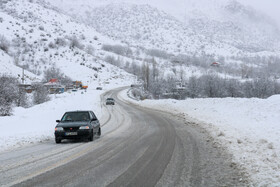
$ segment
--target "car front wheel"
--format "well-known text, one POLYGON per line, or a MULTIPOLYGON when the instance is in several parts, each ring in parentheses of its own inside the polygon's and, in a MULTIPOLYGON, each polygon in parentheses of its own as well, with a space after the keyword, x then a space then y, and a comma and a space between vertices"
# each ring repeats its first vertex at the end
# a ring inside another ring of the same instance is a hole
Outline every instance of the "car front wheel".
POLYGON ((92 131, 89 138, 89 141, 93 141, 94 135, 93 136, 93 131, 92 131))
POLYGON ((59 143, 61 143, 61 139, 59 138, 55 138, 55 142, 58 144, 59 143))

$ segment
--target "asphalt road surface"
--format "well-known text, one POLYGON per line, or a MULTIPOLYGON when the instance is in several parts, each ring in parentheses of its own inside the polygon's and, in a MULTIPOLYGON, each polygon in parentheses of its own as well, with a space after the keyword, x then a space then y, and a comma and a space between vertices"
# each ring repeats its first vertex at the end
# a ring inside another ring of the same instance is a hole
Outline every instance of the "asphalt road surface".
POLYGON ((223 149, 219 148, 209 140, 209 136, 196 124, 187 119, 183 119, 179 116, 175 116, 166 113, 138 107, 124 101, 117 96, 121 89, 117 89, 109 92, 103 95, 103 102, 108 97, 114 97, 117 105, 111 106, 102 105, 103 109, 103 116, 101 120, 102 128, 102 136, 92 142, 74 141, 64 141, 60 144, 55 144, 54 140, 44 142, 31 146, 0 154, 0 186, 94 186, 98 187, 107 186, 115 187, 124 186, 142 187, 158 186, 245 186, 247 180, 244 173, 240 171, 232 161, 230 156, 223 149))

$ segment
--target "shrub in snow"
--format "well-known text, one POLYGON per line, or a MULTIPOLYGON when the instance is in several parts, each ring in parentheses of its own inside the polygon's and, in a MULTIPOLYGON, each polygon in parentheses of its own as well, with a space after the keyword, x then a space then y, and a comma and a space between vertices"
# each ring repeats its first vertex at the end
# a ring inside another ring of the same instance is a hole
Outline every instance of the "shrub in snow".
POLYGON ((19 106, 24 107, 28 107, 28 100, 26 92, 23 88, 18 87, 17 96, 16 94, 15 102, 16 106, 21 107, 19 106))
POLYGON ((268 149, 274 149, 273 143, 270 143, 267 145, 268 149))
POLYGON ((144 94, 142 93, 141 89, 135 88, 131 90, 131 93, 133 97, 138 99, 142 98, 144 94))
POLYGON ((59 46, 65 46, 67 43, 65 39, 63 38, 58 38, 55 40, 55 44, 59 46))
POLYGON ((2 35, 0 35, 0 49, 6 52, 7 54, 9 51, 10 44, 9 41, 2 35))
POLYGON ((52 49, 56 47, 54 43, 52 42, 51 41, 48 45, 48 47, 52 49))
POLYGON ((91 55, 94 55, 94 50, 95 50, 93 46, 89 45, 87 45, 86 50, 87 53, 91 55))
POLYGON ((19 91, 18 86, 19 82, 16 80, 17 79, 9 76, 3 75, 0 78, 0 116, 4 116, 11 115, 12 110, 12 106, 19 97, 19 91))
POLYGON ((116 66, 120 66, 120 60, 118 59, 116 59, 112 56, 109 55, 105 57, 104 61, 105 61, 111 64, 116 66))
POLYGON ((79 39, 74 35, 75 36, 69 37, 68 38, 70 41, 70 48, 72 48, 76 47, 82 50, 84 49, 84 45, 80 43, 79 39))
POLYGON ((33 95, 33 103, 35 104, 39 104, 43 103, 47 101, 49 101, 50 98, 49 97, 47 88, 41 83, 36 83, 32 85, 32 86, 34 90, 33 95))
POLYGON ((44 27, 43 26, 39 26, 39 30, 40 30, 44 31, 44 27))
POLYGON ((2 99, 0 97, 0 116, 10 116, 12 111, 12 106, 8 103, 3 103, 2 99))
POLYGON ((80 34, 80 39, 83 40, 87 39, 86 38, 84 34, 82 34, 81 36, 80 34))

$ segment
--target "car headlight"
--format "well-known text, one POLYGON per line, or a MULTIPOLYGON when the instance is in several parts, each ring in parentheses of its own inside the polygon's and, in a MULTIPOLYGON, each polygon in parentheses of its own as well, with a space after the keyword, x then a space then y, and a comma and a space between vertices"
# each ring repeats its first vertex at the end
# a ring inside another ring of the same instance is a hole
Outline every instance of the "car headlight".
POLYGON ((55 131, 63 131, 64 130, 63 127, 57 127, 56 126, 55 131))
POLYGON ((89 129, 89 126, 82 126, 78 128, 84 130, 85 129, 89 129))

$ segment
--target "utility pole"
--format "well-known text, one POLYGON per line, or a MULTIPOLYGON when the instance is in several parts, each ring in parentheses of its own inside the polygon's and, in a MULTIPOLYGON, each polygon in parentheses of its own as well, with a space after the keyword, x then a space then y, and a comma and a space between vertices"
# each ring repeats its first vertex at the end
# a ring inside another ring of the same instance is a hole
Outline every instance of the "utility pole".
POLYGON ((24 84, 24 75, 25 77, 24 72, 24 68, 22 68, 22 84, 24 84))

